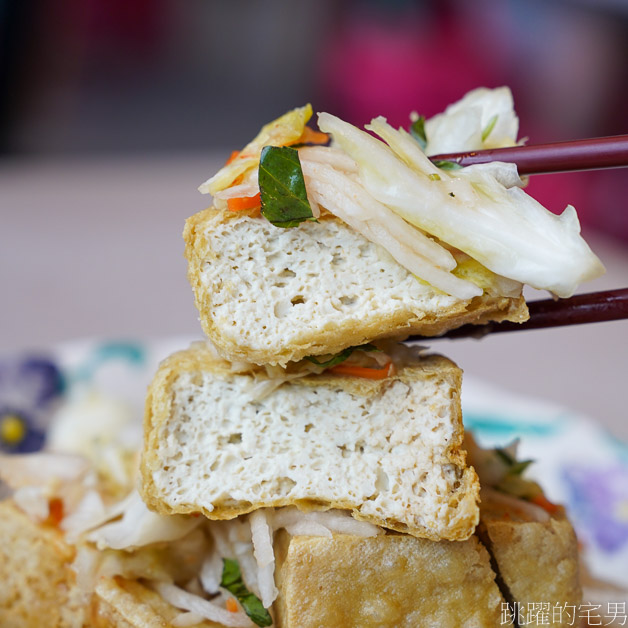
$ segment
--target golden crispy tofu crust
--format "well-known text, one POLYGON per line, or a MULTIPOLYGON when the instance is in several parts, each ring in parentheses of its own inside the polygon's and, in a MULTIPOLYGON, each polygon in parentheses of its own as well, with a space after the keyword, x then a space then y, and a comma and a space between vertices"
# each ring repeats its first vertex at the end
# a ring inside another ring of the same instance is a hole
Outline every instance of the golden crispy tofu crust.
POLYGON ((503 599, 494 580, 488 554, 475 536, 463 542, 433 541, 395 534, 366 538, 347 535, 335 535, 331 538, 311 537, 290 537, 283 532, 276 543, 278 555, 277 583, 280 593, 276 606, 277 624, 280 628, 311 628, 323 626, 327 628, 403 628, 477 626, 499 626, 500 608, 503 599))
POLYGON ((43 617, 47 628, 78 627, 85 625, 85 609, 81 603, 77 604, 73 573, 69 566, 74 558, 74 549, 64 542, 62 534, 56 527, 35 523, 10 501, 0 502, 0 583, 0 625, 4 628, 41 628, 43 617))
POLYGON ((555 605, 578 607, 583 598, 579 578, 579 565, 577 537, 562 507, 544 522, 526 520, 496 504, 483 499, 478 532, 493 558, 511 604, 515 603, 526 619, 526 626, 549 625, 557 627, 573 625, 566 613, 564 621, 560 621, 560 614, 554 624, 551 608, 555 605), (531 612, 528 622, 528 604, 532 610, 542 603, 550 603, 549 623, 541 616, 531 612))
MULTIPOLYGON (((117 577, 115 578, 104 578, 97 584, 92 611, 92 627, 100 628, 173 628, 171 621, 183 612, 175 608, 163 599, 155 592, 139 582, 117 577)), ((220 628, 220 624, 207 620, 198 623, 192 624, 190 628, 220 628)))

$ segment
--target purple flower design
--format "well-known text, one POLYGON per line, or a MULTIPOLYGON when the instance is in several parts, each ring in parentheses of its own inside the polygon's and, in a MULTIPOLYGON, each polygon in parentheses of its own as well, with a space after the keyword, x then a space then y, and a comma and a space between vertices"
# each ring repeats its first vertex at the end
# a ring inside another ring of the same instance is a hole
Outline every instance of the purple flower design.
POLYGON ((576 520, 576 527, 584 538, 606 552, 614 552, 628 544, 628 467, 618 464, 599 468, 571 467, 564 469, 563 476, 569 491, 569 510, 576 520))
POLYGON ((36 451, 42 448, 45 440, 46 429, 56 404, 64 389, 62 373, 52 361, 38 357, 18 358, 0 361, 0 451, 12 453, 23 453, 36 451))

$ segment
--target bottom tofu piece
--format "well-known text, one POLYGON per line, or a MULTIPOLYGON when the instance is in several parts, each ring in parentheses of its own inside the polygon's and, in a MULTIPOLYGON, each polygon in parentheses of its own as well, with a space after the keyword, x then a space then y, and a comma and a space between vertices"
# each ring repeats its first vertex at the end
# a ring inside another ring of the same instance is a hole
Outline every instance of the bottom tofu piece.
POLYGON ((526 626, 546 626, 559 627, 578 625, 578 608, 583 599, 579 578, 578 544, 575 533, 561 506, 544 521, 530 520, 529 514, 482 497, 480 524, 478 530, 480 537, 492 556, 501 580, 504 595, 508 598, 510 612, 519 623, 526 626))
MULTIPOLYGON (((140 582, 119 577, 113 578, 104 578, 97 584, 91 607, 89 628, 174 628, 172 621, 183 612, 162 599, 159 594, 145 586, 140 582)), ((191 628, 222 628, 220 624, 207 620, 187 625, 191 628)))
MULTIPOLYGON (((75 548, 66 542, 60 530, 54 526, 36 523, 15 506, 11 500, 0 502, 0 577, 0 627, 5 628, 118 628, 173 628, 171 621, 182 612, 163 600, 159 595, 139 582, 120 578, 101 578, 91 599, 79 590, 71 564, 75 556, 75 548)), ((209 621, 202 621, 191 628, 218 628, 219 624, 209 621)))
POLYGON ((446 626, 450 628, 495 626, 499 625, 502 597, 497 587, 487 551, 474 536, 463 542, 436 542, 404 535, 392 534, 366 538, 349 535, 335 535, 331 538, 300 536, 293 537, 281 532, 276 542, 277 562, 276 580, 280 596, 275 604, 278 628, 302 628, 317 627, 334 628, 405 627, 412 628, 446 626))
MULTIPOLYGON (((277 599, 273 606, 274 625, 280 628, 337 627, 480 627, 517 624, 509 620, 507 604, 515 604, 520 625, 577 626, 572 617, 581 600, 575 535, 562 510, 542 521, 531 520, 529 513, 484 499, 479 535, 462 542, 434 541, 393 533, 370 537, 336 534, 331 537, 293 536, 282 530, 275 537, 277 599)), ((0 583, 0 625, 4 628, 40 628, 43 617, 47 628, 172 628, 174 619, 182 613, 139 580, 104 577, 98 580, 92 597, 81 594, 72 567, 76 549, 67 543, 57 527, 34 522, 10 501, 0 502, 0 583)), ((195 628, 211 628, 219 625, 203 620, 195 628)))
POLYGON ((0 502, 0 583, 0 625, 4 628, 38 628, 42 625, 42 618, 46 618, 45 625, 51 628, 84 626, 85 609, 78 599, 70 565, 74 557, 74 549, 66 543, 56 527, 36 524, 10 501, 0 502))

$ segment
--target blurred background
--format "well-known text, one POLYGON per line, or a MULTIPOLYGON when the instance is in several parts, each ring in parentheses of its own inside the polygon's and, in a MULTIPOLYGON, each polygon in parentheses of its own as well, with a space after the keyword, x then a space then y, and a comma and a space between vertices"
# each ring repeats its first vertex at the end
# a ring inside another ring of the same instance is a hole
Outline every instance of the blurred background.
MULTIPOLYGON (((411 109, 430 117, 474 87, 509 85, 513 91, 523 133, 532 143, 628 132, 628 2, 624 0, 429 0, 304 0, 297 3, 284 0, 249 1, 105 0, 10 0, 0 4, 0 152, 7 157, 146 153, 238 148, 251 138, 261 125, 291 107, 310 101, 317 110, 329 110, 357 124, 383 113, 395 124, 407 125, 411 109)), ((617 198, 626 198, 626 178, 614 172, 534 179, 530 190, 557 212, 565 206, 565 187, 584 221, 628 242, 628 214, 616 210, 617 198)))
MULTIPOLYGON (((519 133, 533 143, 628 133, 628 0, 299 0, 185 0, 6 0, 0 3, 0 287, 4 305, 0 310, 0 351, 14 351, 85 337, 161 337, 173 334, 201 334, 187 281, 180 236, 185 218, 209 203, 195 189, 219 167, 231 151, 244 145, 264 123, 309 100, 316 111, 327 110, 359 125, 382 113, 394 124, 406 126, 412 109, 430 117, 474 87, 510 85, 521 122, 519 133)), ((570 394, 585 410, 613 417, 628 436, 614 372, 628 372, 628 361, 619 349, 628 339, 628 327, 612 323, 577 332, 539 332, 521 339, 486 340, 481 350, 474 343, 443 348, 469 371, 516 389, 523 369, 538 372, 535 391, 560 401, 570 394), (582 362, 607 365, 601 381, 611 380, 599 399, 584 395, 591 378, 582 362), (527 355, 526 366, 513 362, 495 370, 496 355, 527 355), (568 364, 582 374, 554 378, 568 364)), ((569 203, 576 205, 587 236, 609 268, 609 277, 589 289, 625 286, 628 273, 628 171, 534 176, 527 191, 558 213, 569 203)))

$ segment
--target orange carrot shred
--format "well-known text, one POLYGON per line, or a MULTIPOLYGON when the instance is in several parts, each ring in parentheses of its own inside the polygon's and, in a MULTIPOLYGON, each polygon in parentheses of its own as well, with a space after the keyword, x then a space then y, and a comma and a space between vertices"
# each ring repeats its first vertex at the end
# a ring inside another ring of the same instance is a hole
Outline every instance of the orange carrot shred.
POLYGON ((306 126, 303 132, 299 138, 295 143, 300 144, 326 144, 329 140, 328 134, 318 131, 306 126))
POLYGON ((389 364, 382 368, 373 368, 344 364, 340 364, 329 369, 329 371, 336 374, 347 375, 377 380, 386 378, 390 376, 394 373, 394 367, 391 361, 389 364))
POLYGON ((238 612, 238 605, 235 599, 233 598, 228 598, 226 601, 226 608, 228 611, 233 613, 238 612))
POLYGON ((559 510, 559 506, 551 502, 543 495, 539 495, 531 499, 533 503, 547 511, 548 513, 553 514, 559 510))
POLYGON ((225 163, 225 166, 228 165, 237 158, 240 153, 240 151, 234 150, 230 155, 230 156, 225 163))
POLYGON ((58 498, 53 498, 49 500, 49 513, 48 517, 46 521, 49 525, 58 526, 61 522, 64 516, 64 510, 63 503, 62 499, 58 498))
POLYGON ((243 197, 231 198, 227 200, 228 209, 234 212, 251 209, 254 209, 261 206, 261 202, 260 193, 252 197, 243 197))

